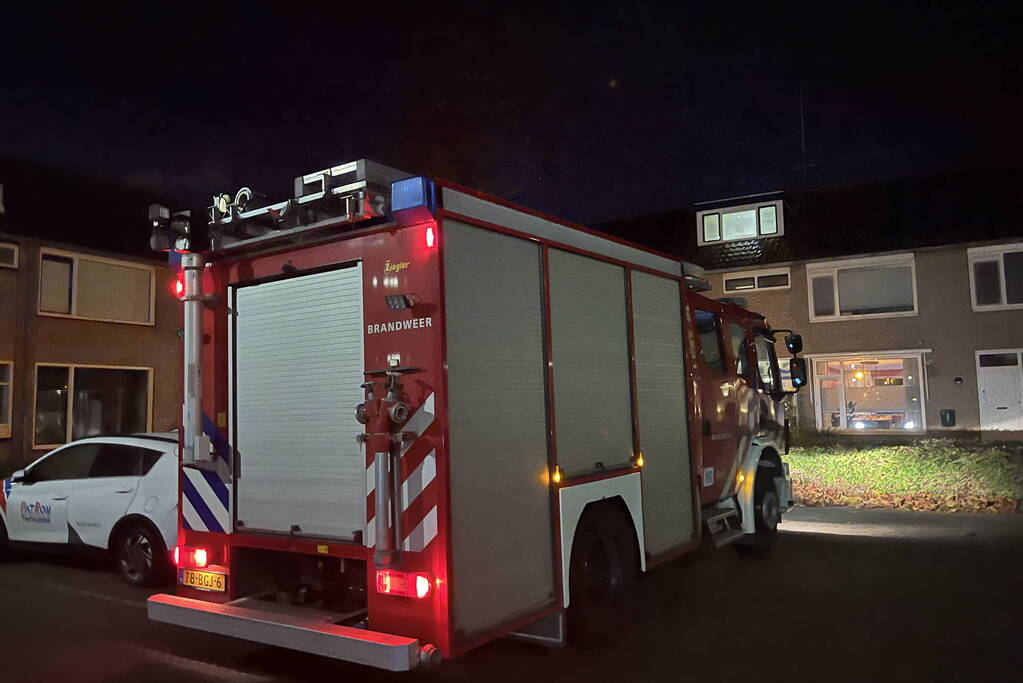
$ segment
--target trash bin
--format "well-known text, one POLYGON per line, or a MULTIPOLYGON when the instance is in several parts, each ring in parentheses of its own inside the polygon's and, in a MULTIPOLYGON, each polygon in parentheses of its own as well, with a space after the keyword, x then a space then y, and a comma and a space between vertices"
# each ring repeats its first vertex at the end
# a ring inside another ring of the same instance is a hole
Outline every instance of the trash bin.
POLYGON ((940 419, 942 427, 954 427, 956 424, 956 413, 954 409, 940 409, 940 419))

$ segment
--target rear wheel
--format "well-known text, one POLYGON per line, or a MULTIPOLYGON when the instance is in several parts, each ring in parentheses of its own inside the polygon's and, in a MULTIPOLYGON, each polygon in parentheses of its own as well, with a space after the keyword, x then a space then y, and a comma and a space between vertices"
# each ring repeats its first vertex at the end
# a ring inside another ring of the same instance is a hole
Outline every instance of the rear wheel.
POLYGON ((569 585, 569 605, 567 613, 569 639, 575 644, 589 646, 609 642, 631 620, 637 604, 639 568, 636 538, 631 524, 622 511, 610 504, 603 503, 595 505, 585 513, 577 529, 571 550, 569 585))
POLYGON ((127 583, 137 586, 151 586, 160 579, 165 569, 165 564, 163 543, 155 532, 144 524, 133 524, 119 534, 113 546, 114 557, 119 574, 127 583))

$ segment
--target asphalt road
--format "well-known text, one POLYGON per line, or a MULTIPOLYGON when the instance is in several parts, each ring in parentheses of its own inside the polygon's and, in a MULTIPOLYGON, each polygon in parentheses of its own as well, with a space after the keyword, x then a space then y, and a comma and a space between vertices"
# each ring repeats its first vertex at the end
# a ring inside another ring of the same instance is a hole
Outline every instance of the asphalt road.
MULTIPOLYGON (((548 650, 512 641, 498 641, 442 666, 425 679, 443 681, 757 681, 812 682, 1020 680, 1023 676, 1023 516, 990 517, 834 509, 798 509, 787 517, 779 543, 766 558, 743 557, 728 548, 715 552, 705 551, 660 567, 643 579, 641 619, 616 645, 596 651, 548 650)), ((147 593, 127 587, 96 561, 34 556, 0 566, 0 681, 169 681, 254 683, 259 681, 410 680, 409 676, 394 675, 296 653, 148 622, 144 606, 147 593)))

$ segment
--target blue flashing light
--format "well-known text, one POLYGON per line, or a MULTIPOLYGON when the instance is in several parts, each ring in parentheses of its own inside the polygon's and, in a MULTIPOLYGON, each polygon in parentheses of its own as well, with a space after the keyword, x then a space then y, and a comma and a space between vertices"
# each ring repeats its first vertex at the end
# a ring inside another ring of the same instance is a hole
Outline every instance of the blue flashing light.
POLYGON ((411 209, 425 208, 433 215, 436 209, 435 184, 426 177, 419 176, 393 182, 391 186, 391 209, 394 213, 411 209))
POLYGON ((168 261, 169 265, 179 269, 181 268, 181 257, 182 255, 179 251, 172 250, 167 252, 168 256, 168 261))

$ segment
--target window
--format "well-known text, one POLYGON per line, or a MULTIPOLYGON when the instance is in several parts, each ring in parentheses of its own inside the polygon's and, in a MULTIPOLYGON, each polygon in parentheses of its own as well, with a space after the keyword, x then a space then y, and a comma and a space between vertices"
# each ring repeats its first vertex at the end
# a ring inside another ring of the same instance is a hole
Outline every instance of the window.
POLYGON ((0 242, 0 267, 13 268, 18 268, 19 246, 12 243, 0 242))
POLYGON ((970 272, 972 306, 974 311, 997 310, 1023 308, 1023 244, 973 248, 968 250, 968 257, 970 272))
POLYGON ((784 289, 790 287, 790 269, 786 267, 766 270, 728 273, 723 276, 723 287, 726 292, 761 290, 772 289, 784 289))
POLYGON ((863 433, 886 431, 920 432, 926 428, 924 417, 924 397, 920 373, 922 365, 920 354, 904 355, 851 356, 839 358, 817 359, 814 364, 814 395, 818 428, 863 433))
POLYGON ((142 475, 143 459, 143 451, 147 450, 136 446, 121 444, 102 444, 89 471, 89 478, 137 476, 142 475))
POLYGON ((6 361, 0 361, 0 438, 10 438, 11 434, 12 409, 13 397, 13 363, 6 361))
POLYGON ((51 455, 29 469, 27 478, 31 483, 39 482, 87 478, 101 446, 100 444, 87 443, 68 447, 51 455))
POLYGON ((899 255, 807 265, 808 288, 810 293, 810 321, 825 321, 864 317, 887 317, 916 315, 915 263, 912 254, 899 255))
POLYGON ((720 321, 717 315, 708 311, 696 310, 695 314, 703 364, 716 375, 724 375, 724 361, 721 353, 720 332, 720 321))
POLYGON ((736 374, 749 379, 753 379, 750 370, 749 350, 746 341, 746 329, 738 323, 729 322, 729 337, 732 356, 736 361, 736 374))
POLYGON ((703 242, 709 242, 720 240, 720 216, 716 213, 703 215, 702 223, 703 227, 703 242))
POLYGON ((147 368, 122 368, 39 364, 36 369, 36 382, 34 448, 47 448, 97 434, 128 434, 148 431, 150 423, 150 394, 151 370, 147 368))
POLYGON ((756 239, 781 235, 784 231, 782 204, 782 200, 775 200, 725 208, 715 209, 697 212, 698 244, 704 245, 735 240, 756 239))
POLYGON ((755 339, 758 371, 763 388, 769 391, 776 390, 779 386, 779 382, 775 372, 777 364, 774 349, 774 342, 768 338, 758 335, 755 339))
POLYGON ((49 250, 41 253, 38 310, 40 315, 63 316, 93 320, 152 325, 154 316, 155 286, 155 267, 49 250))

